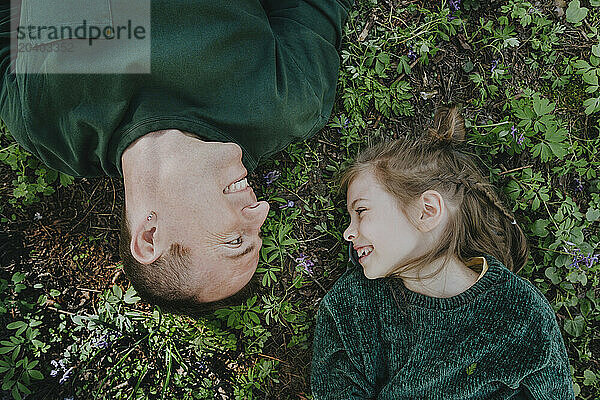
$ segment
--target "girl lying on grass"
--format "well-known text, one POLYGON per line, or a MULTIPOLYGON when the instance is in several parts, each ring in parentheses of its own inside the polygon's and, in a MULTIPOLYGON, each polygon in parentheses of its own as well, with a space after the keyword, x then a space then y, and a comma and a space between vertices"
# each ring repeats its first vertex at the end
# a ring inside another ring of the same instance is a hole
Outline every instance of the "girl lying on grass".
POLYGON ((343 275, 321 302, 315 331, 311 383, 315 400, 330 399, 450 400, 485 399, 574 399, 569 360, 554 312, 548 301, 532 284, 516 275, 527 261, 528 249, 522 230, 479 170, 464 144, 464 122, 456 108, 444 108, 436 114, 433 128, 420 140, 401 140, 380 144, 364 151, 342 177, 342 190, 347 190, 347 206, 351 219, 343 237, 350 242, 350 253, 354 266, 343 275))

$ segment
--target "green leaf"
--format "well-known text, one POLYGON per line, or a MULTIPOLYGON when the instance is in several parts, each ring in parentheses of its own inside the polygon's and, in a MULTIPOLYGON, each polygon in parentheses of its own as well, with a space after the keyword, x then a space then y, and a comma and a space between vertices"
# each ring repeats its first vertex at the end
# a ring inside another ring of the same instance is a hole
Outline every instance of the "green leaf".
POLYGON ((568 150, 560 143, 553 142, 549 142, 548 144, 554 154, 557 158, 561 159, 565 158, 563 157, 568 154, 568 150))
POLYGON ((23 321, 18 321, 8 324, 7 327, 9 329, 18 329, 23 327, 27 327, 27 324, 23 321))
MULTIPOLYGON (((400 59, 399 64, 398 62, 397 73, 400 74, 404 73, 406 74, 410 74, 411 72, 411 68, 410 66, 408 57, 403 55, 400 59)), ((338 169, 334 168, 334 172, 338 169)))
POLYGON ((599 110, 600 108, 600 97, 598 98, 590 98, 586 100, 583 102, 583 106, 586 107, 585 112, 588 116, 589 115, 599 110))
POLYGON ((546 162, 550 159, 552 155, 552 151, 548 145, 544 143, 537 143, 532 149, 532 153, 534 157, 538 157, 539 156, 542 162, 546 162))
POLYGON ((471 375, 474 371, 477 365, 477 363, 475 362, 468 367, 467 367, 466 371, 467 375, 471 375))
POLYGON ((141 300, 141 299, 137 294, 137 293, 133 287, 134 286, 130 286, 127 290, 123 299, 126 304, 134 304, 141 300))
POLYGON ((598 85, 598 77, 595 70, 591 70, 587 72, 585 72, 582 76, 583 80, 590 85, 598 85))
POLYGON ((545 271, 545 276, 549 278, 554 285, 558 285, 561 281, 561 278, 557 271, 556 267, 547 267, 545 271))
POLYGON ((572 336, 577 337, 581 336, 586 326, 586 322, 584 318, 580 315, 578 315, 572 320, 569 319, 565 321, 564 330, 572 336))
POLYGON ((594 222, 600 220, 600 210, 598 209, 593 208, 589 208, 587 212, 586 213, 586 219, 590 222, 594 222))
POLYGON ((584 385, 589 386, 591 386, 595 384, 598 380, 598 376, 592 371, 588 369, 584 371, 584 385))
POLYGON ((583 73, 583 71, 588 71, 586 70, 592 69, 592 67, 587 61, 583 60, 578 60, 574 62, 573 66, 577 69, 582 70, 578 72, 581 73, 583 73))
POLYGON ((257 314, 253 312, 248 313, 248 314, 251 320, 255 322, 256 324, 260 324, 260 320, 257 314))
POLYGON ((600 44, 597 44, 592 46, 592 54, 597 57, 600 57, 600 44))
POLYGON ((43 375, 40 371, 36 370, 28 370, 28 373, 30 377, 37 380, 41 380, 44 379, 43 375))
POLYGON ((61 186, 67 186, 73 183, 74 179, 75 178, 71 176, 60 172, 60 182, 61 186))
POLYGON ((463 71, 464 69, 465 73, 469 73, 473 70, 474 66, 474 65, 471 61, 467 61, 463 66, 463 71))
POLYGON ((555 104, 544 98, 540 98, 539 94, 536 93, 533 97, 533 105, 535 113, 539 116, 545 115, 550 113, 554 110, 555 104))
POLYGON ((12 282, 16 284, 17 283, 22 282, 25 278, 25 274, 24 274, 20 272, 16 272, 12 277, 12 282))
POLYGON ((504 43, 503 48, 511 47, 515 47, 519 46, 520 42, 519 41, 516 37, 512 37, 504 40, 504 43))
POLYGON ((31 392, 26 386, 19 382, 17 382, 17 385, 21 392, 22 392, 27 395, 31 394, 31 392))
POLYGON ((541 237, 546 237, 549 233, 547 229, 546 229, 550 222, 550 221, 543 219, 539 220, 537 220, 532 226, 532 231, 534 235, 541 237))
POLYGON ((112 288, 113 294, 119 299, 123 298, 122 297, 122 290, 118 285, 114 285, 112 288))
POLYGON ((580 6, 580 0, 572 0, 569 4, 565 14, 567 22, 575 24, 580 23, 587 15, 588 9, 580 6))
POLYGON ((17 389, 19 388, 15 385, 12 390, 11 394, 12 394, 14 400, 22 400, 22 397, 19 390, 17 389))

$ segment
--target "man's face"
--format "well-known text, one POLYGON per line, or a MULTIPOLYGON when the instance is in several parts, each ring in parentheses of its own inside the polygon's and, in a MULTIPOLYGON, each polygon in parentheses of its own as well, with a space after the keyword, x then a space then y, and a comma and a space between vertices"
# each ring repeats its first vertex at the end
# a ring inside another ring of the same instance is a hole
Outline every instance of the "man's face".
POLYGON ((242 163, 242 149, 235 143, 203 142, 192 136, 188 136, 190 148, 201 147, 201 151, 181 151, 184 155, 166 169, 166 190, 163 196, 169 221, 167 232, 171 242, 178 242, 191 249, 191 264, 189 274, 189 285, 197 296, 197 301, 206 302, 220 300, 236 293, 249 282, 257 267, 262 240, 259 236, 260 228, 266 219, 269 209, 268 203, 264 201, 258 202, 253 190, 246 181, 247 172, 242 163))

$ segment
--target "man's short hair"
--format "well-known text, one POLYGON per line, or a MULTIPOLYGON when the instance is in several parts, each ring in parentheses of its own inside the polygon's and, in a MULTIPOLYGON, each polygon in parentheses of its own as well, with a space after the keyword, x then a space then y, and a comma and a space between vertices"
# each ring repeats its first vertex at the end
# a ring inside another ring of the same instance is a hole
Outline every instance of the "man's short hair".
POLYGON ((179 243, 172 243, 167 254, 163 254, 151 264, 143 264, 136 260, 131 253, 130 244, 132 237, 127 217, 125 204, 123 203, 121 211, 120 226, 120 237, 119 250, 125 273, 140 296, 149 303, 159 306, 164 311, 181 314, 194 315, 203 315, 226 306, 240 303, 254 292, 256 284, 256 279, 252 279, 245 287, 236 294, 225 299, 203 303, 197 300, 197 296, 200 291, 202 282, 194 282, 190 277, 189 271, 192 266, 191 249, 186 247, 179 243))

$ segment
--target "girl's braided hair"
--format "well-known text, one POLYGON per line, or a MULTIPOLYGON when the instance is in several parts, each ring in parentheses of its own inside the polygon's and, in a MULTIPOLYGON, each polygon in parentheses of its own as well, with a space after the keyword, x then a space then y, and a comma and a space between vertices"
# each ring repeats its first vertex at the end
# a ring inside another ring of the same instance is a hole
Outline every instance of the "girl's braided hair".
POLYGON ((441 257, 449 258, 455 254, 463 263, 472 257, 488 254, 503 262, 510 270, 516 273, 525 265, 528 257, 528 246, 523 232, 510 211, 505 207, 495 189, 481 171, 466 145, 464 121, 456 106, 443 106, 436 112, 433 125, 418 140, 404 139, 382 142, 361 152, 355 161, 341 176, 341 189, 345 192, 352 181, 360 174, 367 171, 374 173, 379 183, 397 199, 400 209, 407 210, 426 190, 436 190, 442 195, 448 207, 450 217, 439 243, 430 253, 416 259, 392 275, 400 276, 405 272, 428 264, 441 257))

